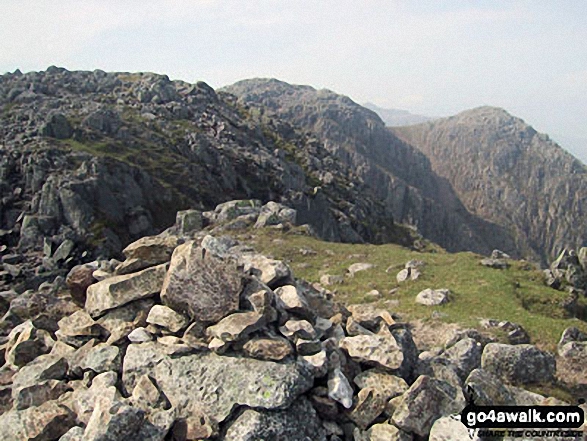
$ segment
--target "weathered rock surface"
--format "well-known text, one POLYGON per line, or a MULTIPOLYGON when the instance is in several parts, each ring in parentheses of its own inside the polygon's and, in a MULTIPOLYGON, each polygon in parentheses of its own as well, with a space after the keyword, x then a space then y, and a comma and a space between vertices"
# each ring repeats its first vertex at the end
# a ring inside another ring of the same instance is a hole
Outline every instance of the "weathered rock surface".
POLYGON ((526 384, 548 382, 553 381, 556 368, 556 362, 552 355, 542 351, 531 345, 518 345, 514 346, 495 343, 490 343, 485 348, 482 355, 481 367, 485 370, 508 382, 516 384, 526 384))
POLYGON ((174 310, 195 320, 206 322, 215 322, 238 309, 240 292, 242 287, 242 276, 234 266, 206 252, 193 241, 189 241, 175 248, 170 265, 161 289, 161 298, 164 304, 174 310))
POLYGON ((127 275, 122 275, 108 278, 92 285, 88 288, 85 309, 94 317, 100 316, 107 311, 126 304, 136 300, 152 296, 160 292, 165 276, 167 269, 167 264, 162 264, 157 266, 143 270, 139 272, 127 275))
POLYGON ((449 301, 449 297, 450 291, 447 289, 440 289, 434 290, 429 288, 420 292, 416 297, 416 302, 423 305, 428 306, 434 306, 441 305, 449 301))

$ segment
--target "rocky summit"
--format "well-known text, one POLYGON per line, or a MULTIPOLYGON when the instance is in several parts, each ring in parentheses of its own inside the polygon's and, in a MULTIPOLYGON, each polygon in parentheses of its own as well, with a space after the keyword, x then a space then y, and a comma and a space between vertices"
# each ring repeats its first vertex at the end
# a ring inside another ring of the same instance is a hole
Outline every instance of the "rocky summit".
MULTIPOLYGON (((344 306, 334 300, 335 295, 320 285, 297 279, 288 263, 261 254, 229 235, 233 221, 246 218, 250 229, 290 229, 297 211, 278 203, 236 202, 199 215, 214 219, 204 231, 198 225, 188 229, 182 212, 175 225, 158 235, 140 238, 125 249, 126 261, 92 261, 73 268, 67 276, 25 293, 1 294, 8 310, 1 320, 3 361, 0 370, 0 438, 8 440, 109 440, 293 440, 307 441, 378 440, 470 440, 468 431, 456 418, 469 400, 495 405, 529 405, 562 403, 522 388, 553 383, 556 364, 554 356, 530 344, 513 345, 493 342, 475 330, 460 330, 452 334, 442 349, 434 352, 418 349, 410 325, 391 311, 370 303, 344 306), (226 207, 254 207, 233 218, 216 220, 226 207)), ((587 339, 579 330, 569 329, 560 341, 560 351, 576 357, 587 339)), ((406 268, 422 267, 422 262, 410 261, 406 268)), ((373 266, 364 265, 355 272, 373 271, 373 266)))

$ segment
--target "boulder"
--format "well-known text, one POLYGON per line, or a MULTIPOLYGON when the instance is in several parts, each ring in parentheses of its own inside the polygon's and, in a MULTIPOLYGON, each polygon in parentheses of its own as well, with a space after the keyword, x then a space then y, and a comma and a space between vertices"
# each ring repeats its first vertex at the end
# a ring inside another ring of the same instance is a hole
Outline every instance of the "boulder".
POLYGON ((71 296, 75 303, 83 307, 85 304, 87 288, 97 281, 93 276, 93 272, 97 270, 97 266, 92 264, 84 264, 75 266, 71 269, 66 278, 66 283, 70 291, 71 296))
POLYGON ((238 309, 239 305, 239 297, 242 287, 242 276, 233 263, 224 261, 201 248, 193 241, 189 241, 177 247, 173 253, 169 269, 165 277, 161 291, 161 299, 164 304, 179 313, 199 322, 216 322, 238 309))
POLYGON ((162 264, 128 275, 121 275, 108 278, 92 285, 88 288, 85 308, 92 317, 97 317, 112 309, 119 307, 136 300, 149 297, 159 293, 166 278, 167 264, 162 264))
POLYGON ((354 277, 354 275, 358 272, 365 271, 373 268, 374 266, 375 265, 369 263, 359 262, 360 263, 355 263, 351 265, 347 268, 347 271, 350 277, 354 277))
POLYGON ((293 285, 285 285, 277 288, 275 291, 276 296, 285 310, 300 317, 312 319, 316 314, 313 314, 307 301, 303 294, 293 285))
POLYGON ((8 341, 6 345, 5 360, 8 365, 16 367, 22 367, 41 355, 50 352, 53 345, 54 341, 51 337, 50 333, 43 329, 38 329, 31 320, 27 321, 13 328, 8 337, 8 341))
POLYGON ((386 406, 387 401, 379 389, 368 387, 369 388, 364 388, 359 391, 355 404, 350 412, 348 412, 348 417, 359 427, 365 431, 383 412, 386 406))
POLYGON ((454 387, 445 382, 423 375, 417 379, 403 395, 392 417, 392 423, 399 428, 408 432, 412 432, 422 437, 426 437, 430 432, 432 426, 436 420, 443 416, 460 412, 465 406, 465 400, 461 390, 454 387))
POLYGON ((354 360, 374 366, 378 366, 392 371, 400 368, 404 359, 404 357, 400 347, 392 335, 360 335, 353 337, 345 337, 340 342, 340 348, 344 350, 354 360))
POLYGON ((258 277, 261 282, 264 283, 272 289, 291 283, 292 279, 292 274, 291 270, 286 264, 281 261, 268 258, 262 255, 256 254, 244 254, 239 257, 239 264, 243 265, 244 271, 249 273, 258 277))
POLYGON ((307 399, 301 397, 291 405, 288 409, 270 412, 257 409, 247 409, 241 412, 228 427, 224 440, 229 441, 283 440, 292 441, 326 441, 325 432, 315 410, 307 399))
POLYGON ((469 375, 465 381, 465 388, 471 396, 470 397, 476 405, 483 406, 502 406, 515 405, 515 400, 511 392, 502 382, 499 378, 483 369, 474 369, 469 375))
POLYGON ((504 270, 509 268, 510 264, 507 260, 503 259, 490 258, 486 258, 481 260, 481 265, 491 268, 496 269, 504 270))
POLYGON ((527 384, 549 382, 553 381, 556 369, 556 363, 554 357, 550 354, 540 350, 534 346, 526 344, 522 345, 509 345, 497 343, 490 343, 485 348, 482 355, 481 366, 483 369, 512 384, 527 384))
POLYGON ((416 302, 423 305, 428 306, 436 306, 444 304, 448 302, 449 300, 450 291, 447 289, 440 289, 434 290, 429 288, 422 291, 416 296, 416 302))
POLYGON ((75 415, 66 407, 54 401, 49 401, 41 405, 30 407, 25 410, 13 410, 0 415, 0 428, 2 439, 9 440, 25 440, 48 441, 57 440, 76 424, 76 420, 75 415))
POLYGON ((430 432, 429 441, 481 441, 475 436, 471 436, 468 428, 458 419, 452 416, 444 416, 435 421, 430 432))
POLYGON ((380 325, 383 323, 389 326, 395 324, 395 321, 389 312, 385 310, 369 304, 358 304, 354 305, 349 305, 347 309, 350 312, 353 319, 362 326, 374 332, 378 330, 380 325))
POLYGON ((388 400, 401 395, 408 389, 408 386, 404 379, 400 377, 392 375, 378 369, 371 369, 363 372, 356 376, 353 380, 356 385, 361 389, 371 388, 375 389, 383 396, 385 400, 388 400))
POLYGON ((97 397, 97 401, 91 417, 85 429, 83 437, 84 441, 126 441, 130 439, 136 439, 142 425, 145 416, 144 412, 140 409, 126 405, 117 400, 113 400, 109 397, 97 397))

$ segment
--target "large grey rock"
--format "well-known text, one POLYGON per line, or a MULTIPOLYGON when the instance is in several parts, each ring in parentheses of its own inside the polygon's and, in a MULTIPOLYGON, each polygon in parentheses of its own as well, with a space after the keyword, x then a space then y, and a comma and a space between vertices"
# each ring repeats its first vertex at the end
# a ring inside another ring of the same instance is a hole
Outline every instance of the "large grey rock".
POLYGON ((87 290, 87 294, 85 308, 92 317, 97 317, 109 310, 119 307, 136 300, 153 296, 161 291, 167 268, 167 264, 162 264, 157 266, 143 270, 139 272, 127 275, 121 275, 108 278, 92 285, 87 290))
POLYGON ((461 390, 454 387, 445 382, 423 375, 416 380, 404 394, 395 411, 392 417, 392 422, 398 427, 408 432, 412 432, 420 436, 424 437, 428 435, 433 424, 440 417, 459 412, 465 407, 465 400, 461 390))
POLYGON ((239 304, 239 296, 242 286, 242 276, 233 263, 222 260, 201 248, 193 241, 189 241, 177 247, 173 253, 170 265, 161 290, 161 298, 163 303, 178 312, 195 320, 203 322, 216 322, 232 312, 237 311, 239 304))
POLYGON ((156 343, 130 344, 125 355, 123 367, 123 383, 126 390, 132 392, 139 378, 146 374, 152 378, 174 407, 178 409, 178 416, 186 417, 190 407, 201 407, 209 417, 218 422, 223 422, 237 405, 269 409, 279 409, 287 407, 300 395, 309 389, 314 384, 311 374, 296 364, 289 363, 283 364, 246 358, 218 356, 212 353, 185 355, 177 358, 168 357, 161 346, 156 343))
POLYGON ((482 344, 471 338, 465 338, 460 340, 443 352, 441 356, 451 361, 457 369, 457 372, 460 378, 464 381, 473 369, 480 367, 483 348, 482 344))
POLYGON ((434 290, 429 288, 422 291, 416 296, 416 302, 423 305, 428 306, 436 306, 441 305, 448 302, 449 300, 450 291, 447 289, 440 289, 434 290))
POLYGON ((508 345, 496 343, 490 343, 485 348, 482 355, 481 366, 483 369, 510 383, 517 384, 526 384, 548 382, 553 381, 556 369, 556 365, 555 358, 550 354, 540 350, 532 345, 508 345))
POLYGON ((400 347, 392 335, 360 335, 352 337, 345 337, 340 342, 340 348, 347 352, 352 359, 357 361, 391 370, 395 370, 400 368, 404 360, 404 356, 400 347))
POLYGON ((291 405, 288 409, 270 412, 261 410, 248 409, 238 415, 228 428, 224 440, 229 441, 285 440, 290 441, 326 441, 325 433, 320 420, 312 406, 306 398, 300 398, 291 405))
POLYGON ((488 406, 493 405, 500 406, 515 405, 515 400, 511 392, 502 382, 498 377, 482 369, 474 369, 469 375, 465 381, 465 388, 468 392, 476 405, 483 406, 488 406))

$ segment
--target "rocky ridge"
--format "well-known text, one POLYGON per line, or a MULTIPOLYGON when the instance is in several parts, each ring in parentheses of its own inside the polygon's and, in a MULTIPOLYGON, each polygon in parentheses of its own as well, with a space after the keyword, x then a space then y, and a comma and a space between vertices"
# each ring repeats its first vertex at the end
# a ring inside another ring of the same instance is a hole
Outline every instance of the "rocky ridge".
POLYGON ((292 85, 275 79, 253 79, 240 81, 222 89, 238 97, 239 102, 246 105, 266 119, 278 118, 309 132, 323 143, 326 150, 355 171, 376 194, 389 214, 399 222, 415 226, 423 236, 450 251, 470 250, 486 255, 497 248, 516 256, 516 250, 510 233, 499 226, 486 221, 465 208, 448 181, 434 172, 428 158, 418 150, 400 139, 390 131, 376 113, 361 106, 346 97, 327 90, 317 90, 309 86, 292 85))
MULTIPOLYGON (((560 402, 523 389, 533 383, 552 383, 556 367, 554 356, 529 344, 509 345, 494 343, 475 330, 458 330, 441 349, 422 352, 415 345, 409 325, 392 313, 367 304, 344 307, 333 301, 332 294, 321 286, 296 279, 287 264, 262 255, 227 235, 236 221, 262 228, 290 229, 298 212, 273 201, 262 206, 252 201, 232 201, 204 214, 193 210, 179 214, 175 225, 159 235, 144 237, 124 248, 125 261, 93 261, 73 268, 66 278, 66 290, 61 279, 24 294, 2 293, 6 313, 1 320, 4 364, 0 370, 0 431, 5 439, 20 440, 221 440, 285 439, 290 440, 470 440, 465 427, 453 417, 466 405, 466 396, 479 404, 505 405, 556 404, 560 402), (200 216, 210 219, 210 226, 203 231, 195 221, 200 216)), ((570 329, 563 336, 559 350, 581 347, 587 338, 570 329)))
POLYGON ((95 257, 120 257, 120 251, 131 242, 145 235, 155 234, 174 223, 176 211, 191 207, 206 211, 227 200, 255 198, 264 201, 279 200, 297 209, 299 222, 312 225, 316 234, 328 240, 411 243, 413 234, 396 224, 374 194, 351 169, 330 155, 319 140, 296 131, 289 123, 276 119, 263 123, 227 93, 218 93, 203 82, 192 84, 170 80, 166 75, 70 71, 52 66, 45 71, 22 74, 18 71, 0 76, 0 245, 5 258, 4 283, 23 284, 21 291, 61 275, 64 261, 71 267, 81 259, 81 251, 95 257), (6 266, 14 264, 11 255, 24 255, 19 270, 6 266))
POLYGON ((469 211, 512 232, 515 242, 515 248, 524 256, 538 260, 545 266, 565 248, 578 248, 586 245, 585 196, 587 192, 587 170, 583 164, 544 135, 539 133, 522 120, 501 109, 487 106, 463 112, 455 116, 408 127, 390 129, 398 136, 426 155, 436 173, 449 181, 459 198, 469 211))

